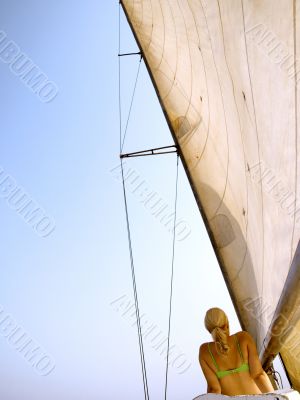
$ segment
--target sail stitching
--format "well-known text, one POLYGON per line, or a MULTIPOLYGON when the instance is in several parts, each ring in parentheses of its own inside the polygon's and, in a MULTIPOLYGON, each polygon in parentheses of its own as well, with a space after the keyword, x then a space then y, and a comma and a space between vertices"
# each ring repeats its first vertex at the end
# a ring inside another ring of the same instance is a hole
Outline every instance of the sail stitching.
MULTIPOLYGON (((177 39, 176 26, 174 16, 172 11, 172 7, 170 5, 168 0, 167 1, 170 11, 170 13, 174 28, 175 33, 176 45, 176 64, 175 69, 173 73, 173 79, 172 81, 170 80, 171 85, 166 94, 164 94, 163 100, 167 99, 167 98, 171 92, 175 84, 178 66, 178 44, 177 39)), ((163 22, 164 30, 164 40, 162 50, 162 55, 157 69, 158 71, 160 67, 163 60, 163 56, 165 45, 166 40, 165 37, 165 17, 163 12, 163 8, 161 4, 161 1, 159 0, 162 16, 164 23, 163 22)), ((169 66, 172 71, 171 65, 168 64, 166 60, 164 60, 169 66)))
MULTIPOLYGON (((232 74, 229 67, 227 58, 226 53, 225 40, 224 35, 224 31, 221 12, 219 0, 217 0, 222 32, 223 45, 224 53, 224 57, 229 75, 231 80, 233 96, 236 109, 239 123, 240 133, 242 144, 245 170, 246 172, 247 166, 247 165, 245 153, 245 145, 244 143, 242 129, 240 115, 238 108, 235 90, 232 74)), ((247 212, 246 221, 246 232, 245 236, 246 242, 246 246, 242 262, 234 279, 238 278, 237 277, 240 273, 244 266, 248 249, 247 243, 248 235, 248 199, 249 193, 246 173, 245 171, 246 189, 246 208, 247 212)))
POLYGON ((207 146, 209 135, 210 137, 210 128, 211 124, 210 117, 210 103, 208 86, 207 73, 204 59, 201 48, 201 41, 199 33, 198 27, 193 10, 190 3, 190 0, 188 0, 188 5, 191 11, 194 21, 197 33, 199 46, 199 49, 201 56, 205 78, 205 83, 207 95, 208 111, 208 122, 206 139, 196 164, 195 167, 199 164, 202 158, 207 146))
MULTIPOLYGON (((251 92, 251 96, 253 108, 255 126, 255 130, 257 139, 257 148, 258 154, 259 168, 260 178, 262 177, 261 167, 260 148, 259 141, 257 121, 255 106, 253 88, 252 80, 250 70, 248 50, 246 36, 245 17, 243 0, 241 0, 242 12, 243 17, 244 39, 246 55, 247 63, 247 67, 248 73, 251 92)), ((262 276, 261 291, 260 295, 263 299, 263 286, 265 261, 264 246, 265 237, 264 224, 264 205, 263 198, 262 179, 260 179, 260 188, 261 197, 262 231, 262 276)))
MULTIPOLYGON (((161 3, 161 1, 159 0, 159 6, 161 10, 161 14, 163 19, 163 42, 161 50, 161 55, 160 60, 156 67, 157 70, 159 70, 159 68, 163 60, 163 56, 165 47, 165 40, 166 36, 165 27, 165 23, 163 9, 161 3)), ((151 1, 152 3, 152 0, 151 1)))
POLYGON ((228 156, 227 156, 226 177, 225 184, 221 198, 218 206, 214 212, 213 216, 215 216, 219 210, 223 202, 227 188, 228 180, 229 157, 229 146, 228 131, 226 114, 224 102, 224 96, 220 81, 220 76, 218 71, 215 57, 212 44, 211 36, 210 32, 206 15, 202 4, 202 0, 200 0, 200 2, 202 10, 204 16, 210 43, 211 47, 211 50, 214 63, 215 69, 218 79, 218 83, 222 100, 222 104, 224 115, 224 119, 226 131, 227 145, 227 152, 228 156))
POLYGON ((188 115, 189 111, 192 107, 192 103, 193 89, 193 68, 191 60, 191 47, 189 41, 188 28, 187 26, 185 17, 183 12, 178 1, 178 0, 177 1, 178 6, 181 16, 182 16, 182 20, 184 24, 186 37, 187 39, 187 44, 189 53, 190 75, 191 76, 190 83, 190 89, 189 87, 190 92, 187 109, 185 112, 185 117, 188 115))

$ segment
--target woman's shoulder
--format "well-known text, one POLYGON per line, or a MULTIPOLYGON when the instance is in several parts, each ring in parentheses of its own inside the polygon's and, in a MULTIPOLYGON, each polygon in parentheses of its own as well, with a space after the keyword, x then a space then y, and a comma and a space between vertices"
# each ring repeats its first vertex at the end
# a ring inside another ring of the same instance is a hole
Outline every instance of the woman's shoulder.
POLYGON ((246 335, 249 333, 247 331, 243 330, 237 332, 233 335, 241 336, 241 337, 246 335))
POLYGON ((253 341, 252 337, 247 331, 241 330, 243 331, 240 331, 234 334, 233 337, 235 334, 240 342, 244 341, 245 342, 253 341))
POLYGON ((202 343, 199 348, 199 355, 203 354, 202 355, 208 352, 208 345, 212 345, 214 343, 212 342, 204 342, 206 343, 202 343))

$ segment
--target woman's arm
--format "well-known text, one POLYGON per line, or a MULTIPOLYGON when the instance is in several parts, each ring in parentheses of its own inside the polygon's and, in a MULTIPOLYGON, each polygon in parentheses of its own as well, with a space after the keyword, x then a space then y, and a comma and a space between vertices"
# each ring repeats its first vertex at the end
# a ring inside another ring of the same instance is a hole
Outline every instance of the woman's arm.
POLYGON ((254 378, 256 384, 262 392, 263 393, 273 392, 274 390, 274 389, 265 371, 262 371, 259 375, 254 378))
POLYGON ((207 393, 214 393, 221 394, 221 387, 218 379, 215 373, 210 367, 204 358, 205 350, 204 344, 200 346, 199 355, 199 362, 207 382, 207 393))
POLYGON ((251 336, 246 332, 243 333, 247 341, 248 355, 250 371, 250 374, 261 391, 262 393, 273 392, 274 389, 267 375, 263 369, 258 355, 255 343, 251 336))

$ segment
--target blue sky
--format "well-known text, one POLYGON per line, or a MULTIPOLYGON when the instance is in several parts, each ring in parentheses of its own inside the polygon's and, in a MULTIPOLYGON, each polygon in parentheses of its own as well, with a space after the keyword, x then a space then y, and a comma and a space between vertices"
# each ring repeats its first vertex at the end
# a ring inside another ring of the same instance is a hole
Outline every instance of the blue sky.
MULTIPOLYGON (((50 2, 3 0, 0 6, 0 30, 7 43, 26 58, 58 91, 50 102, 19 74, 13 71, 0 43, 1 114, 0 161, 1 270, 0 287, 0 322, 1 380, 0 397, 4 399, 80 400, 129 398, 141 400, 143 393, 136 329, 129 309, 133 298, 122 192, 119 170, 118 85, 118 2, 90 1, 85 2, 57 1, 50 2), (9 201, 9 194, 18 189, 41 213, 44 222, 39 225, 9 201), (36 357, 29 361, 19 343, 14 344, 9 335, 17 327, 37 350, 36 357), (10 188, 5 186, 4 179, 12 184, 10 188), (49 221, 49 235, 45 224, 49 221)), ((169 369, 169 399, 191 398, 205 391, 206 387, 197 359, 199 343, 210 339, 203 326, 203 317, 208 307, 221 306, 229 314, 233 333, 240 328, 211 246, 184 171, 180 163, 179 177, 178 217, 186 224, 190 232, 186 239, 176 241, 174 291, 171 343, 178 358, 169 369), (189 367, 183 374, 179 359, 189 367)), ((167 228, 141 200, 133 182, 128 181, 128 200, 140 307, 144 320, 156 329, 163 339, 167 332, 168 306, 172 237, 167 228)), ((143 61, 124 148, 126 152, 174 144, 145 67, 143 61)), ((148 192, 152 192, 172 211, 174 199, 176 156, 170 155, 126 160, 126 172, 130 170, 148 192)), ((162 349, 149 333, 144 344, 149 386, 151 398, 160 399, 163 393, 165 361, 162 349)), ((139 59, 134 56, 122 58, 122 96, 123 128, 128 110, 139 59)), ((136 45, 122 13, 121 30, 123 52, 136 51, 136 45)))

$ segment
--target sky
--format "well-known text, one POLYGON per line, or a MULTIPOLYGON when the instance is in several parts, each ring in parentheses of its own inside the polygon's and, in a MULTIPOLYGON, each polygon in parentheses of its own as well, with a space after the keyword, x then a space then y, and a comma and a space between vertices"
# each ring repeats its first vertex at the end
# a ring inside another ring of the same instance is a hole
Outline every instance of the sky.
MULTIPOLYGON (((0 372, 1 376, 0 397, 6 400, 83 400, 127 398, 133 400, 143 398, 143 388, 133 301, 133 295, 119 160, 118 63, 118 1, 89 1, 84 2, 58 1, 51 2, 2 0, 0 4, 0 69, 1 91, 0 182, 1 251, 0 306, 0 372)), ((162 208, 170 214, 174 208, 176 165, 176 154, 162 156, 133 158, 124 161, 130 223, 149 390, 151 399, 163 399, 165 368, 165 340, 167 336, 172 247, 171 227, 158 211, 162 208)), ((203 326, 204 314, 209 307, 219 306, 228 313, 232 333, 241 329, 184 170, 179 161, 178 201, 177 214, 183 230, 176 235, 168 395, 168 399, 192 398, 206 391, 206 384, 198 363, 198 345, 211 339, 203 326)), ((129 152, 170 145, 173 141, 145 67, 142 61, 123 151, 129 152)), ((121 59, 122 135, 125 128, 139 61, 139 56, 128 56, 121 59)), ((124 16, 121 11, 121 52, 137 52, 137 47, 124 16)))

